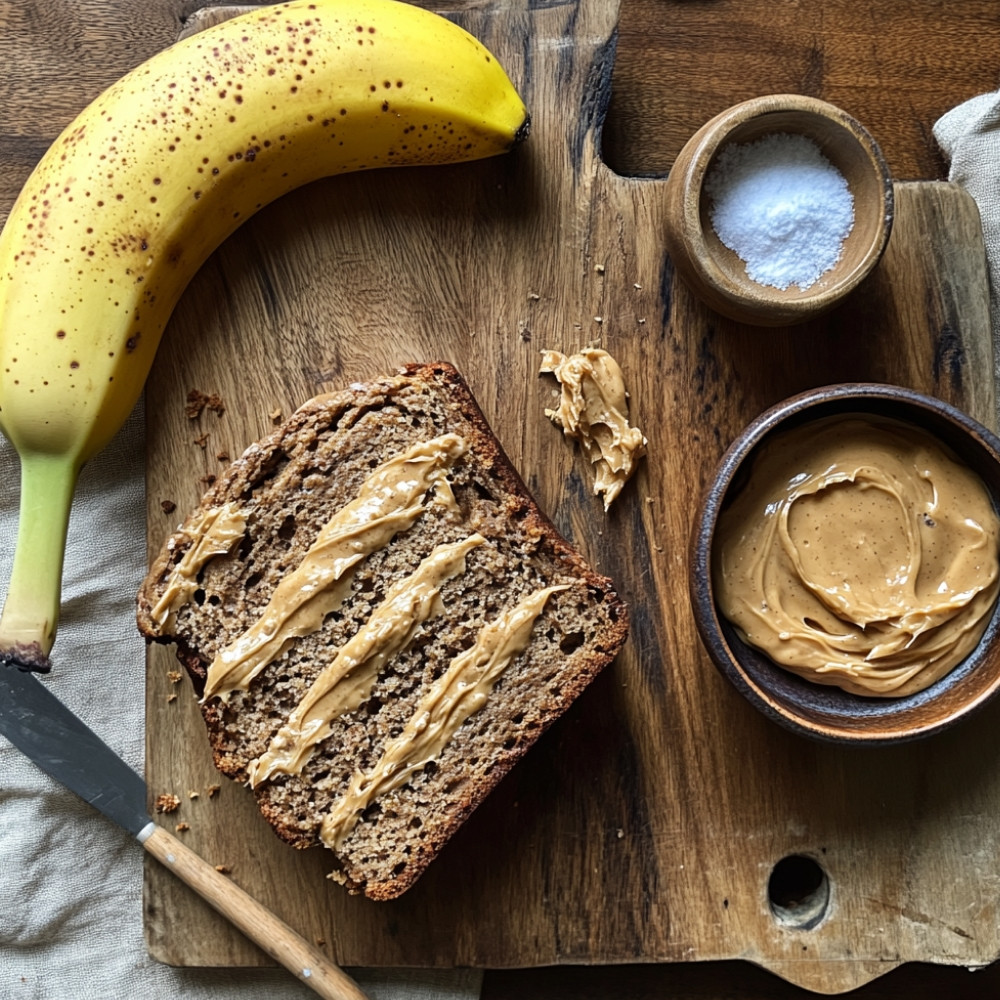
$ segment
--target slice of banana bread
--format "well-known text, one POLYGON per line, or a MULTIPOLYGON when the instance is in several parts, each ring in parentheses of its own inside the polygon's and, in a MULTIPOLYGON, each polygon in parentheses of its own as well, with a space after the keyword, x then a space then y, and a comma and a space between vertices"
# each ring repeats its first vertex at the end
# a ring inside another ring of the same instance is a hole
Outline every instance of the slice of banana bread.
POLYGON ((409 366, 392 375, 311 400, 230 466, 164 546, 138 595, 138 627, 150 640, 173 642, 196 687, 218 769, 252 786, 263 814, 282 838, 300 849, 323 842, 336 857, 333 878, 374 899, 390 899, 406 890, 491 789, 619 650, 627 635, 627 611, 608 580, 593 571, 541 513, 499 446, 461 376, 447 363, 409 366))

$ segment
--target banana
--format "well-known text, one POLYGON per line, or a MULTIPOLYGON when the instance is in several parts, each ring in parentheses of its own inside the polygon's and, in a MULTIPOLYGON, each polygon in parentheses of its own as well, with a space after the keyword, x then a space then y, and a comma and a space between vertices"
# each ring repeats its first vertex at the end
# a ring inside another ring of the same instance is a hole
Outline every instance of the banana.
POLYGON ((525 106, 502 67, 480 42, 446 18, 397 0, 294 0, 246 13, 177 43, 136 68, 97 98, 61 134, 28 179, 0 235, 0 428, 17 450, 21 466, 21 497, 15 558, 0 624, 0 658, 32 670, 47 671, 58 618, 67 523, 79 470, 118 431, 138 399, 167 320, 186 285, 210 253, 255 211, 297 186, 334 174, 395 165, 454 163, 500 154, 526 136, 530 124, 525 106))

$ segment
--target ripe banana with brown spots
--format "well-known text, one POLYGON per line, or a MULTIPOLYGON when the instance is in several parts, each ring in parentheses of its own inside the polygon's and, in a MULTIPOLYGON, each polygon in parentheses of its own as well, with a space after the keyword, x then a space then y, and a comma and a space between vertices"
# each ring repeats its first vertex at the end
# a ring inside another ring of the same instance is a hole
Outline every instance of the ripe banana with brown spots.
POLYGON ((0 427, 18 451, 22 473, 18 539, 8 593, 0 621, 0 658, 36 670, 47 670, 58 617, 67 522, 79 469, 119 430, 138 399, 167 320, 184 288, 209 254, 238 226, 266 204, 295 187, 333 174, 396 165, 455 163, 504 153, 528 133, 528 112, 504 70, 479 41, 442 16, 396 0, 295 0, 227 20, 161 52, 108 88, 65 129, 28 179, 0 235, 0 427))

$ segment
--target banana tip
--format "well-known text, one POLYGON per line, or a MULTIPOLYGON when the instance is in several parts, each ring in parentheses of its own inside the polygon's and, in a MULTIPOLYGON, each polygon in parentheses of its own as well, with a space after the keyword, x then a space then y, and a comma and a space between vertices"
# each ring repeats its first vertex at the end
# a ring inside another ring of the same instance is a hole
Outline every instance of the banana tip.
POLYGON ((513 145, 515 147, 524 142, 530 134, 531 128, 531 118, 530 113, 526 113, 524 120, 515 133, 513 145))
POLYGON ((40 643, 16 643, 11 646, 0 649, 0 664, 16 667, 23 672, 49 673, 51 669, 51 662, 47 654, 43 652, 40 643))

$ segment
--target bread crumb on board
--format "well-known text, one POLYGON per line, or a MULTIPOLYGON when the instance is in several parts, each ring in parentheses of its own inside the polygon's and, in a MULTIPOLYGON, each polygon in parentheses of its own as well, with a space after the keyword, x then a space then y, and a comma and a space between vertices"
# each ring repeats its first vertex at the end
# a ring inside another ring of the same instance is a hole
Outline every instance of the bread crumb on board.
POLYGON ((183 821, 175 825, 175 832, 181 833, 190 830, 190 825, 186 822, 183 821))
POLYGON ((177 810, 180 805, 180 797, 171 793, 161 793, 156 799, 154 804, 156 813, 171 813, 177 810))
POLYGON ((173 513, 176 509, 176 503, 171 500, 161 500, 160 505, 162 512, 168 515, 173 513))
POLYGON ((185 415, 191 420, 199 418, 205 409, 215 413, 220 416, 225 412, 225 405, 222 399, 216 394, 207 394, 197 389, 192 388, 188 393, 185 408, 185 415))

